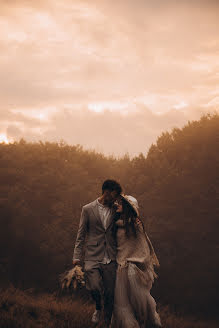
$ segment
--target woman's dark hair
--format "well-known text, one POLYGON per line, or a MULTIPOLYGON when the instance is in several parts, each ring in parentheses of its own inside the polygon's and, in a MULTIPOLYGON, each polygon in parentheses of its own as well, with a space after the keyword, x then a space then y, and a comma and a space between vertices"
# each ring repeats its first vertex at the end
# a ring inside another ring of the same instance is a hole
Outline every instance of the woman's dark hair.
MULTIPOLYGON (((132 234, 136 237, 137 236, 136 232, 135 221, 136 223, 137 214, 133 208, 129 203, 130 202, 126 201, 123 197, 122 199, 121 197, 120 202, 122 202, 122 206, 123 210, 122 213, 115 213, 114 220, 117 221, 118 219, 122 219, 124 224, 126 235, 129 236, 132 234)), ((117 229, 119 228, 117 226, 114 222, 113 231, 114 238, 116 238, 117 229)))
POLYGON ((123 210, 121 214, 121 219, 123 219, 124 224, 127 237, 128 236, 129 236, 131 232, 136 236, 136 231, 135 224, 137 216, 137 214, 131 205, 123 198, 122 199, 122 206, 123 210))
POLYGON ((122 190, 122 187, 121 186, 117 181, 108 179, 109 180, 105 180, 102 186, 102 192, 103 194, 105 190, 114 191, 115 191, 119 194, 117 195, 121 194, 122 190))

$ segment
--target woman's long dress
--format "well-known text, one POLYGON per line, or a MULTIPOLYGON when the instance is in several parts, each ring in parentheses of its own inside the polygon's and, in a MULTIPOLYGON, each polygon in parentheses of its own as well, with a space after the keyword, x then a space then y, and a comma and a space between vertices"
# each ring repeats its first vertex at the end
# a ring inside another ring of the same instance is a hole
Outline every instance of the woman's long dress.
POLYGON ((160 317, 156 310, 156 303, 150 292, 156 274, 154 271, 154 264, 159 264, 153 249, 153 247, 148 237, 141 226, 137 226, 136 229, 137 236, 135 237, 132 233, 127 237, 122 220, 118 220, 116 224, 118 225, 117 236, 117 250, 118 248, 117 259, 118 265, 114 300, 113 327, 120 328, 146 328, 149 322, 159 327, 161 327, 160 317))

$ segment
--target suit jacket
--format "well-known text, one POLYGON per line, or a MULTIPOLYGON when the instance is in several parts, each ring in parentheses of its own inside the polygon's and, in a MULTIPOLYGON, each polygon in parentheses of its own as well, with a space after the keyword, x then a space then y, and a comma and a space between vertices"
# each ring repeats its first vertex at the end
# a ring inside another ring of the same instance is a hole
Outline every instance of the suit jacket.
POLYGON ((83 206, 80 219, 79 227, 75 244, 73 256, 73 260, 78 259, 82 261, 84 247, 85 251, 84 261, 102 261, 105 251, 106 250, 111 260, 116 260, 116 241, 113 235, 112 230, 114 222, 113 218, 114 214, 114 211, 112 211, 112 215, 108 221, 105 229, 102 223, 99 213, 97 198, 96 200, 84 206, 83 206))

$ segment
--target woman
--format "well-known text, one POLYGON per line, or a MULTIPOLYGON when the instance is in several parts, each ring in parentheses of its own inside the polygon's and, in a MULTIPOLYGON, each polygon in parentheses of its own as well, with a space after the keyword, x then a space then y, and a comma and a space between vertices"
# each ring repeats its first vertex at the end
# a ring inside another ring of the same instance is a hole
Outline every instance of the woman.
POLYGON ((147 326, 150 322, 156 327, 161 327, 160 317, 156 310, 156 303, 150 292, 154 279, 157 275, 154 271, 154 266, 159 266, 159 263, 150 240, 144 230, 144 226, 139 219, 138 202, 134 197, 123 195, 116 204, 117 208, 115 218, 115 231, 117 242, 117 261, 118 265, 115 292, 114 307, 113 322, 112 326, 118 328, 142 328, 147 326))

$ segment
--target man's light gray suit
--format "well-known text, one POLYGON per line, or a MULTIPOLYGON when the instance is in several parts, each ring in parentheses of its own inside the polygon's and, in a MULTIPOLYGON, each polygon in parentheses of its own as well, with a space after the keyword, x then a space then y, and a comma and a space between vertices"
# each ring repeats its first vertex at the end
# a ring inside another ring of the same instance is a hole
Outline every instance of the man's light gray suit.
POLYGON ((108 218, 105 228, 99 215, 98 200, 96 200, 84 206, 83 205, 73 256, 73 260, 77 259, 82 261, 84 248, 85 248, 85 254, 84 259, 85 267, 84 265, 86 280, 86 287, 90 291, 93 298, 96 303, 96 309, 100 310, 102 306, 101 304, 102 294, 104 301, 104 318, 107 325, 110 323, 113 309, 114 297, 114 290, 115 284, 117 263, 116 262, 116 256, 117 250, 116 245, 116 241, 112 232, 114 222, 113 221, 114 211, 108 218), (106 253, 108 261, 104 265, 104 260, 106 257, 106 253))
POLYGON ((112 261, 116 261, 116 242, 114 237, 112 234, 113 216, 114 212, 112 212, 112 216, 109 218, 105 229, 103 225, 99 214, 97 198, 96 200, 86 205, 82 208, 81 216, 74 250, 73 259, 78 259, 81 261, 83 257, 83 251, 85 247, 84 262, 85 260, 85 270, 86 268, 86 261, 101 262, 104 256, 105 250, 112 261))

